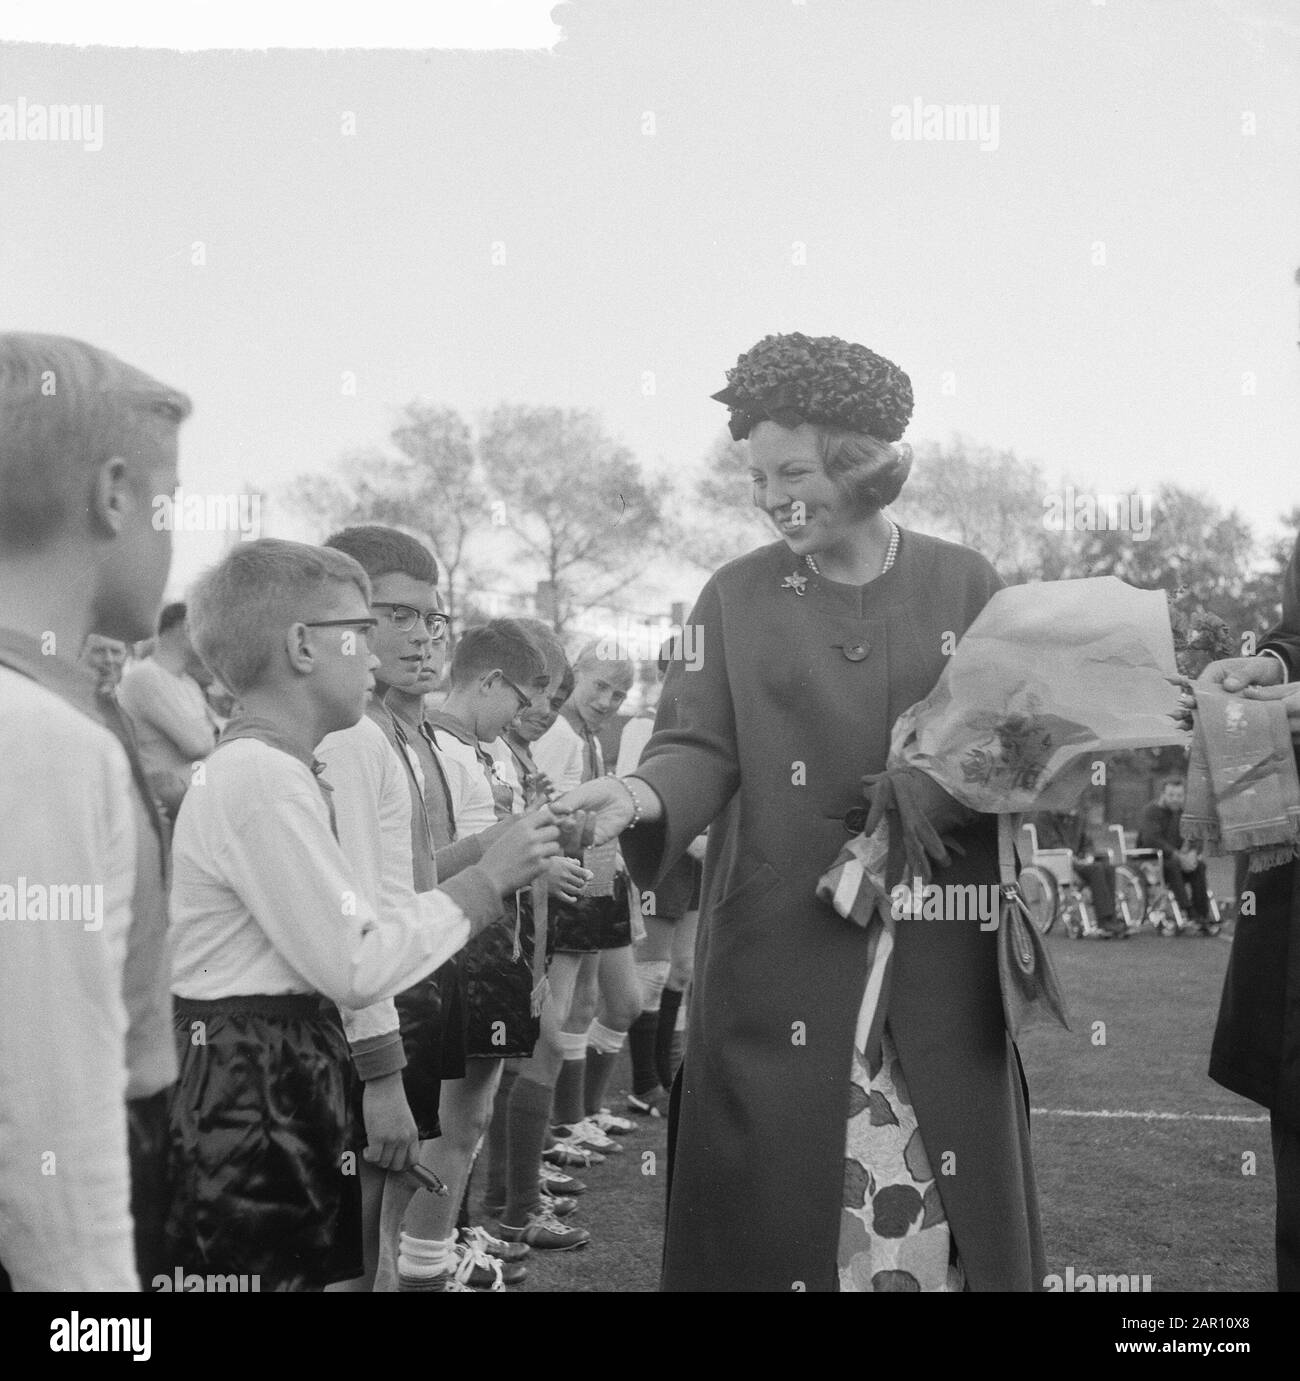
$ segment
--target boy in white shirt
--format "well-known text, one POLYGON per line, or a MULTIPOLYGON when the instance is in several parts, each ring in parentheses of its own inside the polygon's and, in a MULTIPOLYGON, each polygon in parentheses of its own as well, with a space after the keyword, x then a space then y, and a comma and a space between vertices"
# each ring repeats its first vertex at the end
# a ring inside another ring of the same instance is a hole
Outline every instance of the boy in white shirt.
POLYGON ((372 684, 370 584, 360 565, 340 552, 269 539, 240 544, 198 582, 189 601, 192 636, 203 659, 240 700, 241 710, 182 803, 174 845, 173 918, 176 936, 173 992, 181 1070, 172 1111, 172 1163, 177 1184, 169 1230, 178 1265, 191 1272, 258 1276, 261 1289, 314 1289, 361 1274, 359 1201, 350 1110, 350 1057, 336 1012, 321 1001, 362 1009, 428 975, 499 914, 499 897, 532 879, 558 851, 558 831, 548 813, 438 891, 412 894, 403 906, 381 906, 338 846, 329 785, 320 778, 313 751, 326 735, 357 724, 372 684))
MULTIPOLYGON (((132 917, 137 841, 130 767, 123 747, 100 719, 93 674, 75 661, 89 633, 130 641, 149 636, 172 557, 170 532, 153 527, 154 499, 176 487, 178 427, 191 408, 186 397, 92 346, 60 337, 11 332, 0 336, 0 794, 0 1290, 132 1290, 139 1288, 129 1204, 134 1157, 127 1158, 128 1032, 135 1047, 130 1073, 152 1093, 174 1078, 174 1058, 164 1020, 161 1047, 154 1038, 156 996, 152 980, 165 936, 137 931, 132 917)), ((141 859, 149 859, 154 839, 140 839, 141 859)), ((160 875, 161 855, 154 847, 151 862, 160 875)))

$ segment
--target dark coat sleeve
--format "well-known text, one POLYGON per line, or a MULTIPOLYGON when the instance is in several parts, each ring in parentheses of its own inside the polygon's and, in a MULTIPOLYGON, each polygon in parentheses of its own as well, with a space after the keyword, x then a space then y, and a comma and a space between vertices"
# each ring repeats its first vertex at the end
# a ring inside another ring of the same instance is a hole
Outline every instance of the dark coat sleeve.
POLYGON ((1282 596, 1282 615, 1279 623, 1266 633, 1259 650, 1272 650, 1280 654, 1287 664, 1289 681, 1300 677, 1300 538, 1298 538, 1284 574, 1282 596))
POLYGON ((634 774, 652 786, 664 804, 662 821, 624 832, 619 843, 637 885, 653 888, 696 836, 718 816, 739 787, 739 771, 732 692, 729 679, 720 598, 715 577, 704 589, 689 619, 697 630, 697 666, 675 659, 668 672, 653 733, 634 774))

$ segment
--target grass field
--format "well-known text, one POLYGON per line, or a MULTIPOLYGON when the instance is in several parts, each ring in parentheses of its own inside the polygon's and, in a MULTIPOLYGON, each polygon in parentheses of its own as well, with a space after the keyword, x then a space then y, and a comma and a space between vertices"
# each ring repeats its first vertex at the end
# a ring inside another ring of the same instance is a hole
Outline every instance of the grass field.
MULTIPOLYGON (((1141 937, 1122 944, 1076 942, 1052 935, 1048 941, 1071 1011, 1073 1032, 1036 1027, 1021 1039, 1034 1110, 1032 1128, 1049 1272, 1151 1275, 1153 1291, 1272 1290, 1273 1183, 1268 1128, 1262 1110, 1214 1085, 1204 1074, 1229 945, 1225 939, 1141 937), (1124 1112, 1172 1117, 1077 1116, 1124 1112), (1255 1174, 1242 1174, 1247 1152, 1255 1157, 1255 1174)), ((525 1289, 567 1291, 650 1291, 657 1285, 666 1161, 666 1123, 645 1121, 637 1133, 624 1139, 626 1154, 579 1174, 590 1186, 575 1220, 593 1233, 589 1248, 534 1260, 525 1289)), ((621 1111, 626 1065, 616 1074, 614 1107, 621 1111)))

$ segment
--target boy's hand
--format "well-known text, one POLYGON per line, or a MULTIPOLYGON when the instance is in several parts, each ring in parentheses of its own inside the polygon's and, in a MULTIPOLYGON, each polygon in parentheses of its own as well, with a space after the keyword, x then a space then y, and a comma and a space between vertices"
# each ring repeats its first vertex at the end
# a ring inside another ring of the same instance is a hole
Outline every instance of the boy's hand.
POLYGON ((401 1173, 413 1162, 418 1150, 418 1131, 406 1098, 401 1073, 395 1072, 364 1083, 363 1112, 367 1143, 363 1153, 365 1160, 385 1170, 401 1173))
POLYGON ((506 896, 531 882, 546 866, 548 860, 560 854, 559 830, 550 807, 544 807, 520 818, 485 850, 479 865, 489 876, 502 895, 506 896))
POLYGON ((579 899, 587 883, 595 875, 572 858, 560 856, 549 860, 547 867, 547 890, 550 895, 571 903, 579 899))

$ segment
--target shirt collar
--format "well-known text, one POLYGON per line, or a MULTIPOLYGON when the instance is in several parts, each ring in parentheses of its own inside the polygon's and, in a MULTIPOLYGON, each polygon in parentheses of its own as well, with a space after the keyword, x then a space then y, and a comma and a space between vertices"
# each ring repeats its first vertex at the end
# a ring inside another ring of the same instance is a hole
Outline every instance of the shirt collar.
POLYGON ((476 737, 465 723, 457 717, 439 709, 426 714, 425 718, 433 727, 443 729, 465 744, 481 752, 481 746, 476 737))
POLYGON ((251 715, 239 715, 230 721, 219 740, 221 744, 238 739, 254 739, 289 755, 307 767, 319 778, 324 766, 314 755, 288 736, 268 718, 251 715))
POLYGON ((98 680, 92 670, 77 662, 44 653, 41 641, 32 635, 0 627, 0 662, 53 692, 88 716, 97 720, 101 718, 97 697, 98 680))

